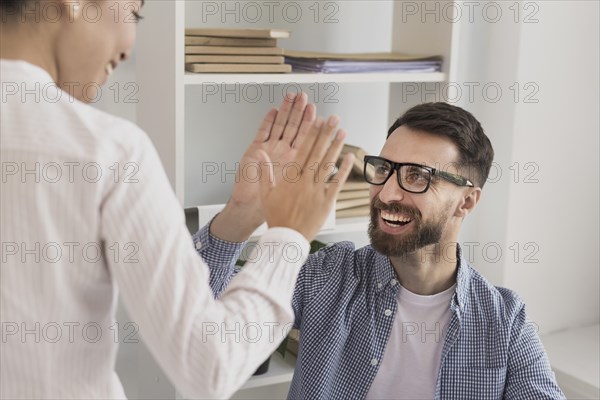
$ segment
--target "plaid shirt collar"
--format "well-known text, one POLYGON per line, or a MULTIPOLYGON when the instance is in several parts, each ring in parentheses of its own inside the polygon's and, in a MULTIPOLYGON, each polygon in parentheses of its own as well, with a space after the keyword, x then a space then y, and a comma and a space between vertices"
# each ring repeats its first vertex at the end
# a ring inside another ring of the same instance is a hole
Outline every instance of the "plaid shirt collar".
MULTIPOLYGON (((451 309, 463 314, 467 305, 471 279, 472 271, 466 260, 462 255, 462 251, 460 246, 457 242, 457 249, 458 269, 456 283, 456 290, 451 302, 451 309)), ((392 264, 388 256, 383 255, 375 251, 374 269, 376 278, 374 292, 379 294, 382 290, 392 290, 396 295, 399 288, 399 284, 390 286, 386 283, 393 282, 397 282, 397 278, 392 264)))

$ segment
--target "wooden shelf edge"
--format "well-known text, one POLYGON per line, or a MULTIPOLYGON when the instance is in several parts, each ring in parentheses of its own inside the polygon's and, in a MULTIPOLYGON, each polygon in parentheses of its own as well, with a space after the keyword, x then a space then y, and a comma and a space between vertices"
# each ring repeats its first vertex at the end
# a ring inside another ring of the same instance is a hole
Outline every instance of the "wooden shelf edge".
MULTIPOLYGON (((335 226, 330 228, 321 229, 317 236, 333 235, 342 233, 365 232, 367 231, 369 221, 369 217, 352 217, 350 218, 337 218, 335 221, 335 226)), ((196 218, 200 217, 199 220, 193 223, 194 228, 201 228, 212 219, 212 217, 225 206, 222 204, 214 204, 210 205, 195 206, 198 208, 198 213, 194 214, 189 214, 187 218, 196 218)), ((255 240, 266 230, 266 226, 261 226, 255 234, 251 236, 250 240, 255 240)), ((190 210, 194 208, 193 205, 185 208, 186 210, 190 210)), ((189 221, 187 221, 188 225, 191 226, 189 221)))
POLYGON ((406 82, 444 82, 446 79, 446 74, 441 72, 427 73, 333 73, 329 74, 321 73, 299 73, 277 74, 199 74, 186 72, 184 76, 184 82, 185 86, 216 84, 256 84, 289 83, 372 83, 379 82, 383 83, 406 82))

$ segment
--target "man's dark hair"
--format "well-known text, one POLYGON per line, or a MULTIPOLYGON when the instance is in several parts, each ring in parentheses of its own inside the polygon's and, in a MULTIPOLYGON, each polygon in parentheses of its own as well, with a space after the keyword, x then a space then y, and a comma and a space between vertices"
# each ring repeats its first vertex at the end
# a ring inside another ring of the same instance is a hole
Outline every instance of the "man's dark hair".
POLYGON ((441 102, 420 104, 410 109, 396 120, 394 124, 388 130, 387 138, 399 127, 404 125, 413 130, 426 132, 431 134, 449 137, 456 145, 460 154, 458 162, 467 177, 473 181, 475 185, 482 188, 486 182, 494 156, 494 152, 490 141, 478 120, 470 113, 462 108, 441 102))

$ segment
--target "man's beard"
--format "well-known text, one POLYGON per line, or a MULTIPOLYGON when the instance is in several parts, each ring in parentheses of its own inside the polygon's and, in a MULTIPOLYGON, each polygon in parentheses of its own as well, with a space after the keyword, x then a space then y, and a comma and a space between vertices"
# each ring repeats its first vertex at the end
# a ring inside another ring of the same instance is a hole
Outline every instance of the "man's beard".
POLYGON ((414 252, 426 246, 439 243, 441 239, 448 216, 442 211, 433 221, 422 222, 421 213, 416 209, 399 203, 385 204, 380 201, 378 197, 374 197, 371 203, 370 217, 370 222, 368 232, 373 249, 385 256, 398 258, 414 252), (409 222, 414 225, 412 232, 398 235, 392 235, 382 231, 379 227, 379 223, 380 209, 394 213, 400 213, 408 217, 413 221, 409 222))

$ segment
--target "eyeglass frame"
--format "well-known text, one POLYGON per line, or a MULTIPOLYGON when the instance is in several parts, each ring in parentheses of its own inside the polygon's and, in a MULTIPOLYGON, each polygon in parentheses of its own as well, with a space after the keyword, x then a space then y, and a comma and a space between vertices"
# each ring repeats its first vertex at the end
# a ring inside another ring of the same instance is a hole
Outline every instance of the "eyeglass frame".
POLYGON ((420 194, 428 191, 433 177, 437 176, 447 181, 463 187, 475 187, 475 185, 468 179, 462 176, 439 170, 435 168, 420 164, 414 163, 397 163, 378 156, 372 156, 368 155, 364 157, 364 167, 363 172, 365 181, 373 185, 380 186, 385 185, 394 172, 396 172, 398 185, 404 190, 410 193, 420 194), (420 191, 414 191, 406 189, 402 184, 399 172, 400 168, 404 166, 409 166, 420 167, 430 172, 428 182, 424 190, 420 191), (388 175, 382 183, 371 183, 367 178, 367 167, 372 159, 382 160, 392 165, 388 175))

